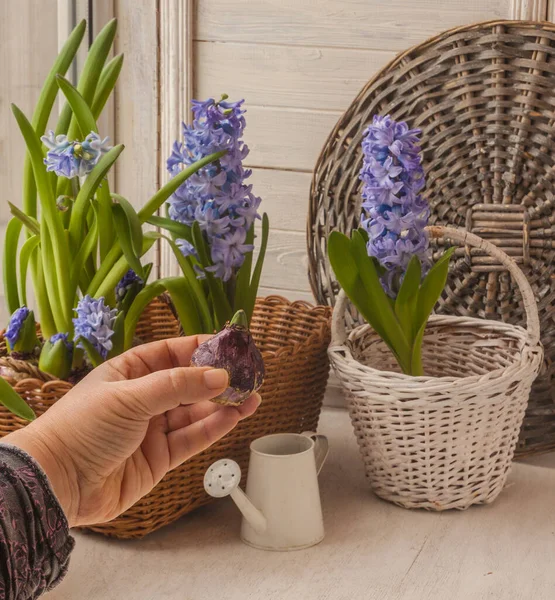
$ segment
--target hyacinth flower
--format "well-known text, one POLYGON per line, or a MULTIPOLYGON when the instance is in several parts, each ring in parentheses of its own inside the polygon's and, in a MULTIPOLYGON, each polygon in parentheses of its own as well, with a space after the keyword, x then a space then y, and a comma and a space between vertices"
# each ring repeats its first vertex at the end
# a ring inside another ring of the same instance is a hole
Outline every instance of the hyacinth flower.
MULTIPOLYGON (((10 351, 40 355, 39 366, 57 377, 67 377, 68 369, 77 374, 130 347, 137 322, 151 293, 169 292, 181 319, 201 331, 201 325, 194 321, 191 299, 201 284, 193 274, 193 284, 183 276, 160 280, 144 294, 151 265, 143 265, 143 257, 161 236, 157 231, 145 231, 145 224, 190 177, 225 157, 229 146, 224 145, 190 160, 137 211, 128 200, 110 190, 107 177, 124 148, 123 144, 112 144, 100 134, 97 121, 115 86, 123 64, 122 54, 109 59, 118 23, 113 19, 100 32, 91 45, 76 86, 63 77, 73 62, 85 35, 87 25, 83 20, 69 36, 46 79, 33 115, 28 117, 14 104, 12 110, 26 147, 21 203, 9 204, 12 216, 6 228, 3 255, 4 296, 11 319, 5 338, 10 351), (33 313, 27 309, 27 279, 31 282, 42 339, 36 337, 33 313), (46 131, 59 95, 65 103, 51 133, 46 131)), ((1 379, 0 401, 14 407, 22 415, 15 393, 2 392, 4 386, 1 379)))
POLYGON ((29 310, 26 306, 22 306, 15 311, 11 316, 5 332, 5 338, 8 350, 11 354, 15 352, 24 355, 33 353, 35 348, 39 346, 39 342, 36 331, 36 325, 33 311, 29 310))
POLYGON ((199 317, 183 329, 188 333, 194 333, 199 326, 204 333, 220 330, 238 310, 244 310, 249 322, 253 312, 267 243, 269 226, 267 215, 260 216, 258 211, 261 201, 248 182, 251 172, 242 165, 250 150, 242 139, 246 123, 243 101, 232 102, 224 95, 218 100, 192 101, 193 122, 189 125, 183 124, 183 140, 175 142, 166 166, 174 179, 192 164, 218 152, 224 153, 221 158, 200 169, 175 190, 167 203, 168 218, 154 217, 149 222, 167 230, 171 236, 166 238, 174 253, 190 288, 190 313, 199 317), (255 230, 257 220, 261 220, 261 240, 259 256, 253 269, 255 230))
POLYGON ((70 341, 68 333, 59 333, 55 334, 45 341, 41 351, 39 362, 39 369, 61 379, 66 379, 70 374, 72 369, 74 349, 74 344, 70 341))
POLYGON ((445 286, 452 249, 448 249, 433 266, 426 228, 430 212, 421 192, 425 184, 424 172, 421 161, 420 131, 408 127, 407 123, 394 121, 390 116, 375 116, 371 125, 367 128, 362 141, 363 163, 359 176, 362 183, 360 228, 353 231, 350 239, 339 232, 332 232, 328 241, 328 254, 337 279, 351 301, 391 350, 404 373, 412 375, 423 375, 421 347, 427 321, 445 286))

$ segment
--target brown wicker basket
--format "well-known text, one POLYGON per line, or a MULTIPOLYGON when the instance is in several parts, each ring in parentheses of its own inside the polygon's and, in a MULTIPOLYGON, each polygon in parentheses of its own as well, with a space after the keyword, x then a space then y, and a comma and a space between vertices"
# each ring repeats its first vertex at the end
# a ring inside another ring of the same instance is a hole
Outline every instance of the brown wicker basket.
MULTIPOLYGON (((422 129, 424 163, 427 179, 425 194, 432 211, 430 223, 463 227, 502 248, 526 274, 538 304, 545 358, 543 374, 535 381, 517 449, 519 455, 555 448, 555 323, 554 319, 555 283, 553 276, 555 261, 554 220, 555 180, 555 24, 512 21, 495 21, 452 29, 400 55, 369 81, 333 129, 317 162, 312 185, 308 229, 308 244, 311 286, 318 303, 334 305, 339 288, 327 259, 326 239, 332 230, 348 232, 358 225, 361 201, 358 174, 362 165, 361 138, 374 114, 388 115, 422 129)), ((439 313, 502 320, 512 324, 525 324, 522 297, 505 267, 478 250, 468 250, 466 256, 453 263, 447 287, 438 309, 439 313)))
MULTIPOLYGON (((203 488, 203 477, 208 466, 220 458, 229 457, 237 461, 246 473, 250 442, 258 437, 279 432, 299 432, 316 429, 329 372, 327 349, 330 339, 330 323, 331 309, 327 307, 314 307, 304 302, 290 302, 278 296, 271 296, 264 299, 258 299, 250 328, 264 359, 266 371, 265 382, 261 390, 263 401, 256 414, 239 424, 236 429, 210 448, 167 474, 154 490, 119 517, 108 523, 90 527, 92 531, 119 538, 140 538, 176 520, 183 515, 211 501, 203 488)), ((72 387, 70 383, 56 380, 21 361, 12 361, 3 357, 0 364, 12 368, 19 374, 23 368, 24 378, 14 383, 15 389, 24 396, 37 414, 41 414, 72 387)), ((158 299, 147 308, 136 332, 142 340, 151 341, 179 335, 179 324, 167 302, 158 299)), ((26 424, 0 406, 0 437, 26 424)))

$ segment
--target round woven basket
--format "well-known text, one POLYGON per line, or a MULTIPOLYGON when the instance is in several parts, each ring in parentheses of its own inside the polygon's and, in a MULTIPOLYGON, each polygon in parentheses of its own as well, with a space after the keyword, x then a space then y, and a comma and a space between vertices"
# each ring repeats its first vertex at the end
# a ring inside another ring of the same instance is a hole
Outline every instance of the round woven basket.
MULTIPOLYGON (((426 174, 426 189, 422 191, 431 208, 430 223, 463 227, 502 248, 524 271, 537 299, 541 326, 541 337, 545 350, 545 369, 534 383, 517 450, 519 455, 555 448, 555 287, 552 275, 555 265, 554 213, 555 199, 555 24, 513 21, 496 21, 460 27, 443 33, 401 54, 370 79, 333 129, 317 162, 312 183, 308 235, 309 270, 312 288, 318 303, 333 305, 339 288, 327 258, 327 238, 333 229, 348 233, 358 226, 361 205, 359 173, 362 163, 361 139, 375 114, 392 116, 422 130, 423 164, 426 174)), ((525 323, 522 299, 508 271, 493 259, 477 251, 450 271, 448 292, 437 307, 438 313, 500 320, 517 325, 525 323)))
MULTIPOLYGON (((280 432, 300 432, 316 429, 329 373, 327 350, 330 339, 330 323, 331 309, 327 307, 314 307, 304 302, 290 302, 278 295, 257 300, 251 324, 251 331, 264 360, 266 372, 264 384, 260 391, 263 401, 255 415, 243 421, 230 433, 208 449, 167 474, 153 490, 122 515, 111 522, 90 527, 92 531, 119 538, 139 538, 177 520, 179 517, 213 500, 204 492, 203 481, 205 471, 216 460, 227 457, 234 458, 247 473, 250 442, 259 437, 280 432)), ((13 372, 3 374, 39 415, 73 387, 70 383, 54 379, 28 364, 2 357, 2 347, 0 342, 0 368, 11 368, 13 372)), ((169 304, 159 299, 147 308, 137 329, 137 334, 144 342, 179 336, 180 326, 169 304)), ((26 424, 0 406, 0 437, 26 424)))
POLYGON ((407 508, 422 508, 430 510, 465 509, 474 504, 491 503, 501 491, 506 481, 533 380, 538 374, 542 361, 538 314, 532 291, 525 277, 512 259, 491 244, 470 233, 452 228, 432 227, 430 236, 463 244, 462 254, 474 247, 486 252, 507 268, 520 288, 527 318, 528 329, 500 322, 466 317, 432 316, 427 327, 422 350, 425 376, 413 377, 401 373, 393 356, 385 344, 368 325, 358 326, 347 336, 345 322, 347 298, 341 290, 333 313, 332 338, 329 353, 332 364, 346 394, 350 414, 370 485, 378 496, 407 508))

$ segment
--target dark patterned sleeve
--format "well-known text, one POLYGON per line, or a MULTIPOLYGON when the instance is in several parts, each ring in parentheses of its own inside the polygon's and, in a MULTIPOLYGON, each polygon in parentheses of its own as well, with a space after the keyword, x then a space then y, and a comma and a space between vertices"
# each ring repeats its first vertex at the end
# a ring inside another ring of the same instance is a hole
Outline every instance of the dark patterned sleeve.
POLYGON ((67 569, 70 554, 74 545, 74 539, 70 537, 66 518, 55 496, 43 471, 34 460, 21 450, 12 446, 0 444, 0 600, 32 600, 53 587, 61 580, 67 569))

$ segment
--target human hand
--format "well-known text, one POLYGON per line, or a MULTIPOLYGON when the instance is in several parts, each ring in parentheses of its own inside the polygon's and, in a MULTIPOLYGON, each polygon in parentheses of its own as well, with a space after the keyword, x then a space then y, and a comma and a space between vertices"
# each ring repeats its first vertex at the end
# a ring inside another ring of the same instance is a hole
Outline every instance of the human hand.
POLYGON ((153 488, 167 472, 214 443, 234 428, 240 420, 253 414, 260 403, 259 394, 253 394, 241 407, 225 407, 208 401, 221 393, 229 384, 226 370, 188 367, 192 353, 208 336, 192 336, 170 339, 139 346, 103 364, 94 370, 44 414, 24 428, 8 435, 2 441, 19 447, 35 458, 47 475, 71 527, 106 522, 118 516, 153 488))

